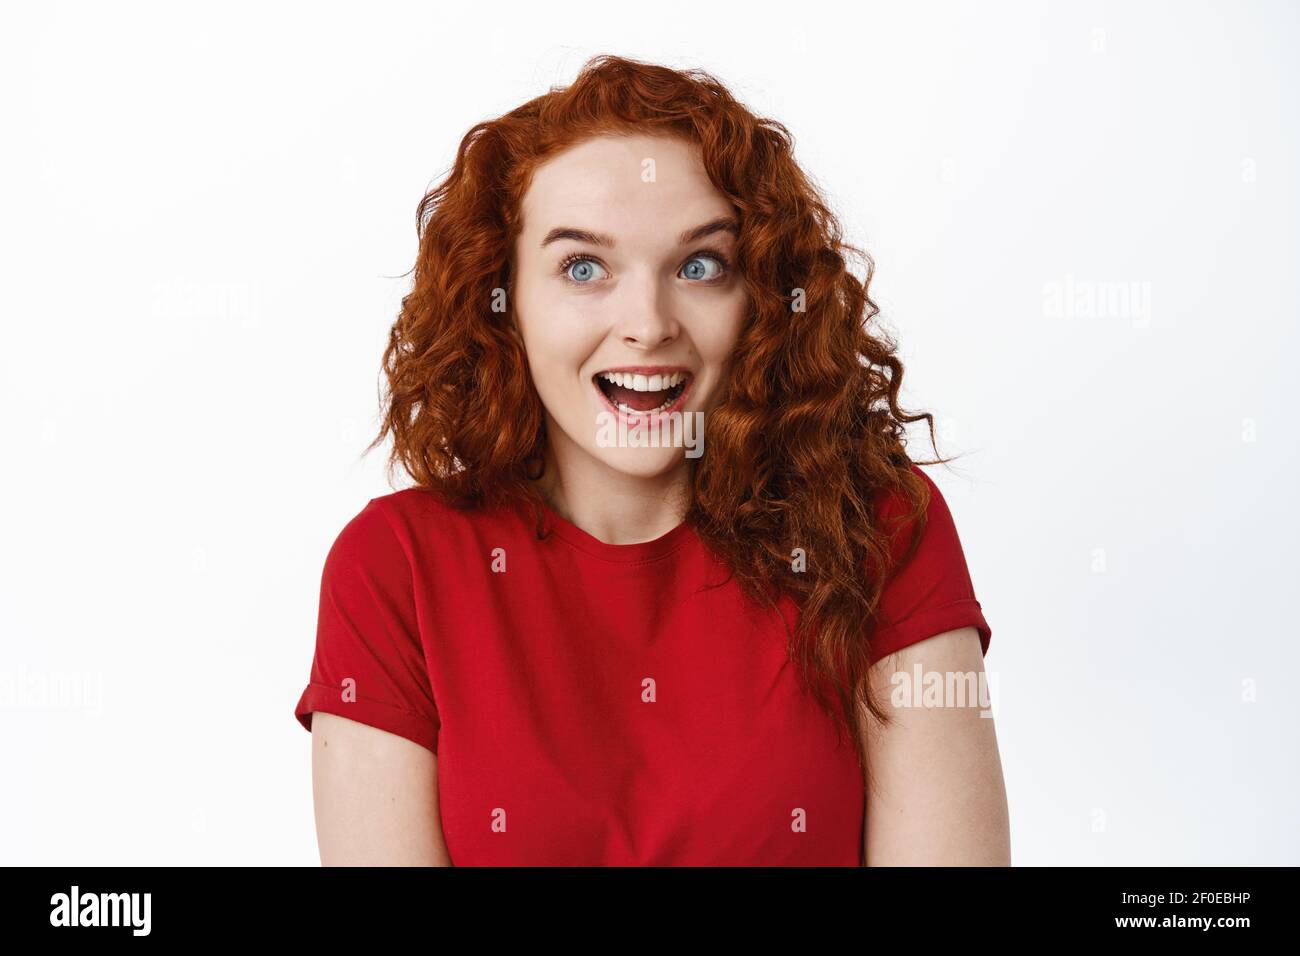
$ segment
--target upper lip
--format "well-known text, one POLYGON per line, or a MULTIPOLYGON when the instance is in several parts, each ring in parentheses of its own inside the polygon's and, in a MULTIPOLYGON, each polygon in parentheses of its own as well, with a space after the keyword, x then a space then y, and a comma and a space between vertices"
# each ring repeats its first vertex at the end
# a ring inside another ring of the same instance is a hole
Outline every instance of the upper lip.
POLYGON ((660 365, 630 365, 628 366, 618 366, 601 369, 594 375, 598 375, 608 372, 639 374, 647 376, 656 375, 669 375, 680 372, 693 375, 690 369, 682 366, 660 365))

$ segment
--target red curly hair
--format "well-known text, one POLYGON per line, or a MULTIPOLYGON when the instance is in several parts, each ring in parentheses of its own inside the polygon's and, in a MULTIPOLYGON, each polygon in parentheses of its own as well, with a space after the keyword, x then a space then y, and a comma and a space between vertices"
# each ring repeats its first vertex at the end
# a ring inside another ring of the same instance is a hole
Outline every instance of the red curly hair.
POLYGON ((874 266, 868 254, 842 241, 841 226, 793 158, 793 139, 783 124, 754 116, 711 75, 605 55, 587 61, 576 80, 467 131, 446 178, 420 200, 417 212, 419 247, 411 292, 404 297, 382 360, 387 383, 382 426, 367 452, 393 435, 389 474, 400 463, 416 482, 460 509, 523 501, 543 514, 534 480, 544 466, 545 418, 520 339, 512 334, 512 251, 521 227, 521 204, 535 168, 588 136, 636 132, 680 136, 702 149, 704 169, 715 187, 733 202, 741 222, 736 265, 748 288, 749 306, 724 392, 706 422, 710 450, 692 465, 693 498, 685 518, 750 598, 775 610, 783 594, 800 608, 795 631, 786 623, 790 655, 819 704, 852 736, 867 771, 861 725, 845 718, 861 703, 879 722, 889 720, 867 689, 873 627, 885 579, 891 568, 911 555, 923 531, 930 492, 905 450, 906 424, 925 419, 936 452, 933 416, 905 413, 897 403, 903 370, 889 335, 867 329, 878 310, 867 292, 874 266), (912 535, 904 552, 892 546, 894 529, 882 527, 881 496, 900 503, 912 535), (861 280, 847 268, 849 253, 866 263, 861 280), (793 549, 806 554, 806 572, 792 572, 793 549), (506 311, 489 307, 506 290, 506 311))

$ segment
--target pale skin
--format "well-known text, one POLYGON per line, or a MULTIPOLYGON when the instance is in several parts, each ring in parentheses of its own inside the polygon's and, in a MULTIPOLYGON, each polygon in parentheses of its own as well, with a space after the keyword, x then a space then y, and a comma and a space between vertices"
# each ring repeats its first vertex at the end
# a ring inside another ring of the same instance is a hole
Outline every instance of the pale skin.
MULTIPOLYGON (((632 136, 589 139, 540 166, 523 200, 523 230, 515 245, 514 315, 548 422, 547 468, 541 487, 555 511, 603 542, 625 544, 653 540, 681 523, 690 491, 690 460, 675 448, 600 447, 594 420, 603 407, 591 378, 615 367, 661 365, 688 369, 694 381, 683 412, 706 411, 719 400, 748 300, 742 279, 699 252, 711 248, 734 264, 736 235, 721 226, 699 236, 698 230, 734 216, 734 208, 706 177, 698 148, 674 138, 632 136), (575 229, 612 242, 553 236, 556 229, 575 229), (560 266, 579 253, 589 265, 560 266), (654 178, 645 177, 646 159, 653 159, 654 178)), ((1006 801, 991 719, 969 713, 903 711, 891 729, 868 736, 875 781, 864 826, 867 865, 996 865, 1010 862, 1006 801)), ((435 753, 412 741, 349 719, 318 712, 313 717, 313 784, 318 842, 322 865, 452 865, 440 827, 435 753)), ((888 671, 920 661, 926 669, 983 669, 977 634, 968 628, 930 638, 877 663, 872 673, 887 700, 888 671)))
POLYGON ((319 853, 322 866, 452 866, 443 836, 438 807, 436 756, 432 751, 406 738, 334 714, 315 712, 312 721, 312 756, 314 805, 319 853))
POLYGON ((873 694, 894 720, 886 729, 870 719, 864 708, 858 717, 867 731, 867 756, 874 784, 868 794, 864 835, 864 855, 866 866, 1010 866, 1009 812, 993 717, 980 715, 979 703, 939 707, 894 707, 890 705, 891 677, 897 670, 911 675, 919 663, 923 673, 983 674, 984 668, 978 632, 966 626, 921 640, 877 662, 869 672, 873 694))

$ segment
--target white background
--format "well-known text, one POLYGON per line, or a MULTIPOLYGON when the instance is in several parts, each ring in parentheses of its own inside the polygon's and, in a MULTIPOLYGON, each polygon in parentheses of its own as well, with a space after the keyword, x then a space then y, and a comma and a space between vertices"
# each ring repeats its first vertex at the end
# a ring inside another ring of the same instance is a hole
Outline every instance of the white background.
POLYGON ((936 413, 952 468, 929 468, 952 507, 993 636, 989 657, 1017 864, 1299 864, 1296 566, 1297 157, 1297 6, 1285 2, 1125 3, 503 5, 477 2, 463 12, 444 4, 33 5, 6 13, 0 44, 4 128, 0 380, 5 463, 0 501, 0 862, 47 864, 316 864, 308 735, 291 716, 311 664, 321 562, 336 533, 370 498, 388 492, 382 450, 359 459, 377 424, 380 355, 414 260, 416 202, 446 170, 466 129, 572 78, 587 56, 607 52, 713 72, 753 109, 790 127, 799 157, 878 268, 873 290, 903 347, 907 405, 936 413), (1134 291, 1113 310, 1088 312, 1087 296, 1134 291))

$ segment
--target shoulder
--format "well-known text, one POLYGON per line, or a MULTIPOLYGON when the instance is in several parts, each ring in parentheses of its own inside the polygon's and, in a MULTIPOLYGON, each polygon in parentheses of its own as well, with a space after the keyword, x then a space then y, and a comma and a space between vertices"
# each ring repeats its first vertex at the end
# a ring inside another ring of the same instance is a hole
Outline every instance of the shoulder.
POLYGON ((390 553, 400 550, 413 524, 445 521, 445 512, 451 509, 425 490, 418 488, 411 488, 371 498, 345 522, 337 533, 331 551, 331 557, 365 556, 390 553))
POLYGON ((878 497, 876 515, 882 530, 890 534, 895 549, 907 550, 918 521, 923 523, 922 541, 955 537, 956 529, 953 515, 946 499, 934 480, 915 463, 908 465, 912 478, 912 490, 921 494, 925 500, 919 519, 912 498, 900 487, 894 486, 882 491, 878 497))
POLYGON ((334 587, 352 581, 368 581, 373 586, 403 587, 444 565, 444 559, 463 548, 475 521, 474 514, 457 509, 424 488, 414 487, 370 498, 348 518, 336 533, 325 558, 323 573, 325 581, 334 587))
POLYGON ((366 509, 374 510, 383 514, 391 520, 426 519, 445 520, 463 512, 445 501, 439 496, 427 488, 415 486, 371 498, 366 505, 366 509))
POLYGON ((963 545, 950 508, 937 484, 916 465, 911 466, 927 499, 923 512, 924 522, 918 538, 913 503, 900 489, 891 489, 879 506, 882 529, 888 536, 894 564, 884 582, 879 611, 880 635, 875 657, 940 632, 972 624, 977 630, 985 651, 992 634, 976 596, 963 545))
POLYGON ((379 499, 371 499, 342 524, 341 529, 336 532, 325 559, 324 574, 327 581, 354 577, 360 574, 382 573, 404 575, 407 565, 407 557, 388 511, 379 499))
POLYGON ((469 549, 478 550, 484 541, 514 541, 526 535, 527 525, 517 510, 504 506, 493 508, 460 508, 426 488, 417 486, 371 498, 351 520, 339 536, 339 546, 372 553, 401 553, 413 567, 432 566, 445 560, 455 560, 469 549))
POLYGON ((365 516, 373 523, 378 523, 381 518, 400 540, 412 534, 424 535, 431 530, 448 532, 460 527, 473 526, 486 520, 486 514, 478 509, 457 508, 427 488, 416 486, 375 497, 369 500, 358 517, 365 516))

